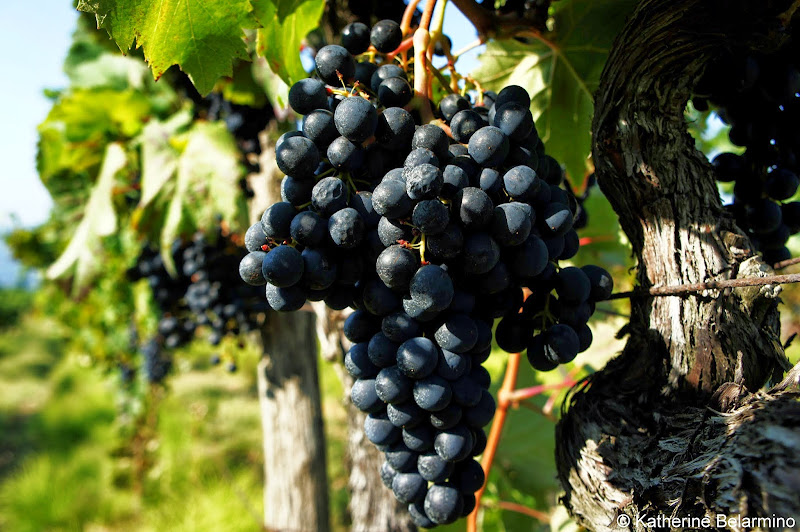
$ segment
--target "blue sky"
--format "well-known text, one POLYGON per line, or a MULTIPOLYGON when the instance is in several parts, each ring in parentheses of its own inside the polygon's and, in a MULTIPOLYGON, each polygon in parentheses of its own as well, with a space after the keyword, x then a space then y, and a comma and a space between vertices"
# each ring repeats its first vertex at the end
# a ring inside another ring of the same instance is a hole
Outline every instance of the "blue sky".
POLYGON ((36 125, 44 119, 51 105, 43 95, 43 88, 62 88, 67 81, 61 67, 67 51, 77 16, 70 0, 45 0, 35 6, 27 2, 6 1, 0 9, 0 72, 3 72, 4 82, 0 84, 0 117, 0 158, 3 162, 0 179, 0 230, 10 227, 12 215, 16 216, 21 224, 28 226, 45 221, 51 204, 48 194, 39 181, 35 171, 36 125))

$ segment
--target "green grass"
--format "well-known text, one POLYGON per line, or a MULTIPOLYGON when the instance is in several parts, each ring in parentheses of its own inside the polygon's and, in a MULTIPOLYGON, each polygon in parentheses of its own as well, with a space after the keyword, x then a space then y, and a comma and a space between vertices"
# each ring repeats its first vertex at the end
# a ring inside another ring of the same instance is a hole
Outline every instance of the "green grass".
MULTIPOLYGON (((257 353, 246 350, 236 357, 241 371, 233 375, 208 365, 212 347, 201 344, 179 354, 176 375, 169 380, 169 389, 150 396, 158 411, 144 455, 135 452, 121 430, 117 407, 123 399, 115 376, 89 366, 87 357, 68 355, 63 351, 68 332, 43 319, 28 316, 16 326, 0 332, 0 530, 18 532, 104 530, 144 531, 253 531, 261 528, 263 468, 260 416, 255 379, 257 353), (146 474, 138 483, 136 473, 141 455, 151 462, 146 474)), ((342 386, 332 364, 319 362, 328 456, 331 519, 334 531, 348 531, 347 516, 348 490, 345 455, 347 422, 342 386)), ((232 353, 235 347, 222 345, 223 353, 232 353)))
MULTIPOLYGON (((82 357, 66 356, 62 349, 64 332, 44 320, 25 319, 16 327, 0 332, 0 530, 19 532, 101 530, 149 531, 258 530, 261 524, 263 469, 258 403, 252 376, 243 374, 230 375, 220 368, 208 368, 205 355, 183 360, 179 374, 171 380, 170 389, 158 406, 158 416, 145 452, 151 464, 141 484, 141 496, 135 492, 136 457, 120 433, 116 405, 120 398, 115 376, 86 366, 82 357)), ((252 363, 240 363, 249 372, 252 363)))
POLYGON ((17 325, 23 314, 29 310, 33 302, 33 293, 25 289, 19 288, 0 288, 0 329, 5 329, 17 325))

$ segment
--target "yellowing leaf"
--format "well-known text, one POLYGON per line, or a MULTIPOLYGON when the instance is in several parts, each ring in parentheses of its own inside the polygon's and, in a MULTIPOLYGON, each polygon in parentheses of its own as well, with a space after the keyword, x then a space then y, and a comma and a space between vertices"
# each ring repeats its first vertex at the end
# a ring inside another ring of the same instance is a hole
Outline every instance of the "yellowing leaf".
POLYGON ((166 217, 161 234, 162 257, 168 269, 174 269, 170 252, 172 242, 183 233, 200 229, 208 230, 217 225, 219 217, 229 222, 233 230, 243 229, 247 226, 246 206, 238 184, 243 172, 238 160, 239 152, 224 123, 197 122, 186 135, 186 146, 177 163, 176 183, 169 200, 166 217))
POLYGON ((93 272, 102 266, 101 257, 97 252, 101 238, 113 234, 117 228, 117 217, 114 209, 112 193, 116 174, 126 166, 127 158, 122 146, 116 142, 108 145, 98 179, 92 191, 85 209, 83 217, 67 247, 58 259, 47 270, 47 277, 53 279, 63 276, 74 264, 76 268, 74 288, 78 289, 83 286, 93 272))
POLYGON ((172 145, 170 141, 173 135, 179 130, 188 126, 192 120, 192 114, 188 109, 184 109, 165 122, 151 121, 144 129, 141 136, 141 189, 142 193, 138 208, 144 208, 153 200, 170 178, 174 175, 177 168, 179 153, 172 145))

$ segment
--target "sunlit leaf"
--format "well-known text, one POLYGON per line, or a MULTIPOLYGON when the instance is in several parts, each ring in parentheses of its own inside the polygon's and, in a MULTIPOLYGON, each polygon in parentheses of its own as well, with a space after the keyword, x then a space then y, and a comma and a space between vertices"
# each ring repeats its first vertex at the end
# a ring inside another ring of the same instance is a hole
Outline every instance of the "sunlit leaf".
POLYGON ((527 89, 532 99, 531 107, 539 134, 546 144, 546 151, 565 165, 570 179, 575 184, 580 184, 590 168, 591 124, 593 113, 593 96, 599 84, 600 75, 613 40, 635 3, 630 0, 608 0, 596 2, 581 2, 577 0, 564 0, 554 4, 554 31, 529 43, 524 43, 514 40, 490 41, 480 59, 480 65, 471 75, 486 87, 497 91, 510 84, 517 84, 527 89))
POLYGON ((97 252, 102 237, 112 235, 117 230, 117 216, 113 206, 112 195, 116 174, 125 167, 128 159, 120 143, 111 143, 107 148, 100 173, 85 209, 83 218, 74 233, 66 249, 47 271, 47 277, 53 279, 60 277, 67 273, 75 265, 75 280, 74 287, 78 289, 84 285, 91 273, 101 267, 101 257, 97 252))
POLYGON ((78 0, 78 10, 96 14, 98 27, 106 29, 122 51, 126 52, 135 44, 143 48, 145 57, 157 79, 170 67, 177 64, 191 79, 200 94, 210 93, 219 77, 232 75, 232 64, 234 59, 247 59, 247 53, 243 29, 258 27, 249 0, 163 0, 159 2, 145 2, 138 0, 78 0))
POLYGON ((224 123, 197 122, 186 135, 184 148, 177 162, 175 187, 170 196, 160 240, 163 259, 167 268, 175 272, 170 251, 172 242, 187 231, 208 230, 217 226, 220 220, 227 220, 233 230, 239 230, 247 226, 246 207, 238 182, 244 173, 238 161, 239 152, 224 123))
POLYGON ((270 69, 279 76, 286 84, 290 85, 307 76, 300 59, 300 49, 305 36, 318 26, 325 4, 325 0, 253 0, 254 14, 264 28, 258 30, 257 44, 256 48, 259 55, 265 57, 270 69))
POLYGON ((170 139, 178 131, 188 126, 192 120, 192 114, 188 109, 184 109, 165 122, 151 121, 144 129, 141 136, 141 196, 139 207, 143 208, 149 204, 161 190, 164 185, 174 175, 177 168, 179 154, 170 143, 170 139))

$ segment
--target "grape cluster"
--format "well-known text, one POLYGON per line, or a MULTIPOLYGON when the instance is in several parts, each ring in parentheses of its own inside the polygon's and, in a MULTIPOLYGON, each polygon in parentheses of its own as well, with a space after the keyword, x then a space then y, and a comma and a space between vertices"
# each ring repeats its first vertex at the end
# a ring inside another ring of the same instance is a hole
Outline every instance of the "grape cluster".
POLYGON ((404 107, 413 97, 407 73, 394 62, 373 63, 368 58, 395 50, 402 40, 398 24, 383 20, 370 29, 356 22, 344 29, 342 44, 322 47, 316 57, 316 77, 301 80, 290 88, 289 104, 303 118, 302 130, 284 134, 276 144, 276 163, 283 172, 282 201, 271 205, 244 236, 249 253, 239 264, 240 277, 251 285, 265 286, 268 304, 277 311, 297 311, 308 301, 323 301, 334 309, 354 308, 343 326, 351 345, 343 364, 356 380, 351 390, 351 401, 367 415, 364 428, 367 438, 386 454, 381 477, 422 528, 450 523, 471 512, 485 475, 474 457, 482 453, 487 441, 483 430, 495 413, 488 371, 481 365, 492 353, 492 322, 498 318, 497 345, 510 352, 526 351, 533 367, 547 371, 571 360, 592 342, 587 323, 596 301, 610 296, 612 279, 601 267, 558 267, 557 261, 573 258, 580 244, 574 226, 578 202, 564 189, 561 165, 544 151, 531 115, 529 94, 518 85, 468 96, 449 94, 438 104, 438 122, 420 125, 404 107), (377 53, 354 60, 371 46, 377 53), (532 293, 525 302, 523 287, 532 293))
POLYGON ((210 328, 207 338, 212 345, 218 345, 225 335, 237 335, 257 328, 261 317, 269 309, 259 289, 240 284, 234 271, 243 254, 236 244, 219 232, 212 239, 200 233, 188 242, 176 241, 170 251, 178 272, 176 277, 170 276, 157 249, 149 246, 144 248, 136 264, 128 273, 130 280, 147 279, 157 306, 161 313, 157 328, 157 335, 144 343, 141 350, 145 360, 144 368, 149 382, 161 382, 171 366, 169 351, 184 345, 193 339, 198 325, 210 328))
POLYGON ((800 201, 788 201, 795 196, 800 182, 800 136, 796 125, 800 117, 800 58, 796 41, 774 54, 764 55, 744 50, 733 50, 708 67, 695 92, 693 103, 700 110, 706 110, 711 102, 722 120, 731 126, 729 137, 733 144, 746 148, 743 154, 721 153, 712 160, 716 177, 719 182, 734 182, 733 201, 727 207, 739 226, 748 233, 756 249, 762 252, 764 261, 772 265, 791 257, 786 241, 800 230, 800 201))

